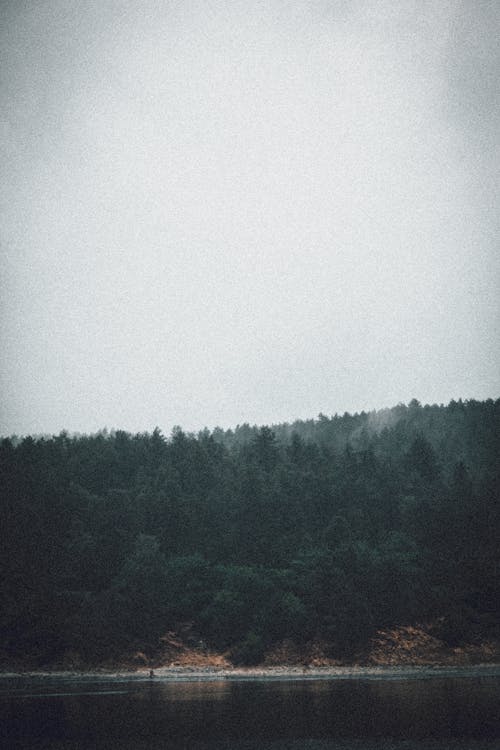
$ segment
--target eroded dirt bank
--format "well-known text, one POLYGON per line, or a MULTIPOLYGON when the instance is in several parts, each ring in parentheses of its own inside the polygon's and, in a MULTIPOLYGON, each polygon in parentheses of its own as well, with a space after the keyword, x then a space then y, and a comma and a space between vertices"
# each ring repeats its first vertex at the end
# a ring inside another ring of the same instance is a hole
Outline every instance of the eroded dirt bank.
POLYGON ((185 634, 171 631, 161 639, 158 649, 151 653, 136 651, 119 660, 111 659, 98 664, 85 664, 77 652, 67 652, 63 660, 51 665, 29 663, 13 664, 4 659, 0 666, 0 674, 65 674, 126 675, 149 676, 152 669, 155 676, 212 676, 216 677, 247 676, 333 676, 345 674, 371 674, 407 671, 463 668, 481 665, 500 665, 500 641, 484 640, 478 643, 450 646, 433 634, 431 626, 415 625, 378 631, 365 648, 345 657, 338 657, 332 644, 317 640, 298 646, 291 641, 284 641, 265 653, 257 664, 250 665, 234 664, 229 653, 219 653, 209 650, 203 643, 185 634))

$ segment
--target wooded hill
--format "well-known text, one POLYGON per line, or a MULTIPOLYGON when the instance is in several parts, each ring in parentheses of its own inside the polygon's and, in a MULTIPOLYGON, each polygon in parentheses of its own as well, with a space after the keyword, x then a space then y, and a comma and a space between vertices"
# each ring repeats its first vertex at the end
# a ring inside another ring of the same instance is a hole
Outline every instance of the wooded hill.
POLYGON ((381 411, 313 419, 268 427, 239 426, 234 430, 187 434, 177 427, 168 439, 159 431, 133 435, 121 431, 85 436, 60 435, 48 438, 5 439, 0 443, 1 501, 0 649, 3 663, 57 664, 68 651, 77 652, 86 665, 120 658, 138 649, 153 654, 162 635, 186 622, 208 646, 229 652, 236 663, 257 663, 266 649, 286 638, 298 644, 318 637, 329 643, 332 655, 348 655, 380 628, 434 620, 439 621, 440 637, 452 644, 499 635, 500 609, 500 400, 452 402, 447 406, 422 406, 416 401, 381 411))

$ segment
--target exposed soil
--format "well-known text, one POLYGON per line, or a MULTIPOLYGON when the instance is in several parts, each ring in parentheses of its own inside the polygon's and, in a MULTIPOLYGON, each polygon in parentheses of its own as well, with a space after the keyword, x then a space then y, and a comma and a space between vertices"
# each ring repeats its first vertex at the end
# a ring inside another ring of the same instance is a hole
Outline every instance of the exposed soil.
MULTIPOLYGON (((378 631, 365 648, 348 657, 336 654, 334 645, 324 640, 313 640, 299 646, 290 640, 285 640, 266 652, 262 665, 267 668, 288 666, 309 669, 355 665, 376 666, 441 665, 445 666, 500 662, 500 643, 495 641, 484 641, 480 643, 449 646, 434 634, 435 624, 404 626, 378 631)), ((219 654, 187 645, 178 637, 164 639, 166 647, 163 659, 159 659, 159 666, 169 662, 171 666, 210 666, 222 668, 231 668, 230 654, 219 654)))
POLYGON ((371 647, 366 658, 366 663, 376 665, 451 665, 462 666, 481 663, 490 663, 500 661, 500 643, 493 641, 485 641, 475 644, 466 644, 452 647, 447 645, 429 631, 429 626, 408 626, 379 631, 371 642, 371 647))
POLYGON ((161 638, 157 648, 152 652, 136 651, 119 660, 111 660, 98 666, 85 664, 78 653, 69 650, 62 661, 49 667, 31 664, 10 664, 4 660, 0 672, 49 672, 60 671, 74 673, 126 673, 149 674, 150 670, 159 675, 204 674, 236 675, 241 674, 336 674, 339 670, 420 667, 463 667, 485 664, 500 664, 500 641, 485 640, 479 643, 450 646, 436 636, 434 625, 421 625, 405 626, 378 631, 365 648, 349 656, 341 656, 335 653, 334 644, 320 640, 313 640, 299 646, 290 640, 285 640, 267 651, 262 662, 254 667, 237 667, 232 663, 229 652, 222 653, 211 650, 193 634, 190 623, 180 625, 176 631, 169 631, 161 638))
MULTIPOLYGON (((259 668, 269 669, 278 668, 291 668, 301 671, 354 666, 463 666, 485 663, 500 663, 500 643, 495 641, 484 641, 480 643, 450 646, 433 634, 433 625, 413 625, 378 631, 365 648, 348 657, 336 655, 334 645, 322 640, 313 640, 299 646, 290 640, 285 640, 267 651, 259 668)), ((149 659, 142 655, 143 661, 141 666, 179 668, 192 668, 235 669, 228 653, 216 653, 201 647, 188 644, 176 634, 171 633, 162 639, 164 644, 163 652, 149 659)))

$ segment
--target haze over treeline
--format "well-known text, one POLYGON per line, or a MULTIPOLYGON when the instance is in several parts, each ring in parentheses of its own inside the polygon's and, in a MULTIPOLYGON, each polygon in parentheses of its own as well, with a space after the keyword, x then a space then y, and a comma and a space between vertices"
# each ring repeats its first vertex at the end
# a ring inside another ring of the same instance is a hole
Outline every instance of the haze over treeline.
POLYGON ((414 396, 423 402, 444 403, 451 399, 496 397, 499 391, 499 180, 499 4, 488 0, 356 0, 170 0, 3 1, 0 5, 0 154, 3 176, 0 192, 1 293, 0 434, 93 432, 105 425, 135 432, 180 424, 187 429, 282 421, 319 413, 389 406, 414 396))
POLYGON ((0 594, 0 654, 3 664, 58 665, 71 655, 72 663, 90 664, 130 657, 137 649, 151 656, 158 652, 161 636, 186 624, 210 647, 228 651, 235 662, 256 663, 271 646, 287 638, 299 646, 313 639, 322 639, 333 656, 349 656, 369 640, 379 628, 424 621, 434 623, 435 633, 451 645, 499 638, 500 592, 500 400, 452 402, 447 406, 422 406, 415 400, 380 412, 337 415, 270 427, 242 426, 190 434, 176 428, 168 438, 160 432, 130 434, 123 431, 90 435, 4 440, 0 443, 0 526, 2 530, 0 594))

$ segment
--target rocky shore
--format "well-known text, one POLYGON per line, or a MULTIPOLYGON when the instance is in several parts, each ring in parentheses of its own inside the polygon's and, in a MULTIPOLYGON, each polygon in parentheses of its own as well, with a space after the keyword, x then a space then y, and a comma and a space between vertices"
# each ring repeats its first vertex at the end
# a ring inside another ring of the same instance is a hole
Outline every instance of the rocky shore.
POLYGON ((0 672, 0 678, 87 680, 114 680, 195 681, 262 679, 268 680, 323 679, 407 679, 416 678, 420 679, 443 676, 500 676, 500 663, 466 665, 388 666, 358 666, 324 667, 304 669, 284 665, 277 667, 261 667, 218 669, 212 668, 160 667, 152 671, 144 669, 119 669, 115 670, 101 669, 78 671, 56 670, 42 670, 8 671, 0 672))

